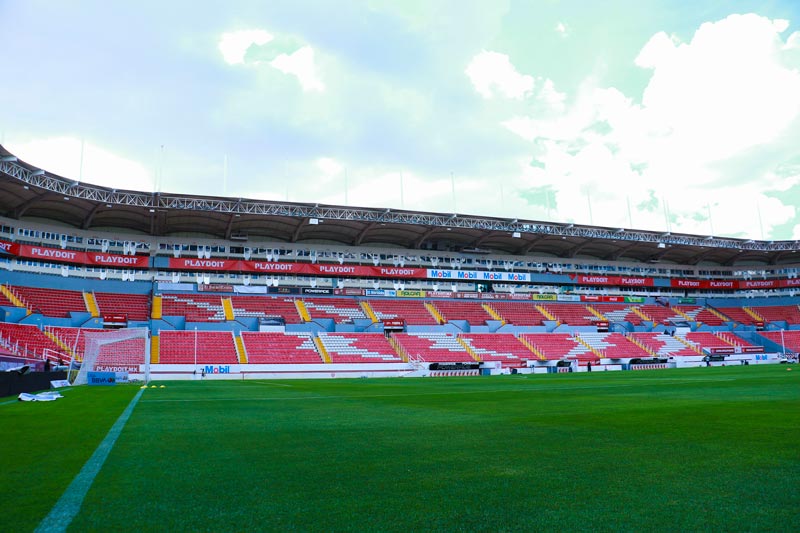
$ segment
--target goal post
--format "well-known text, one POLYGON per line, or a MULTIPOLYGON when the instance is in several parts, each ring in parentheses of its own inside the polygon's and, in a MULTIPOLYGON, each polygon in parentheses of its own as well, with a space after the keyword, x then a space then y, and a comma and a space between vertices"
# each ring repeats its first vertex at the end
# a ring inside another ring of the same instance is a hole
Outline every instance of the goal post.
POLYGON ((71 384, 76 385, 88 384, 88 372, 98 371, 124 373, 143 380, 148 383, 150 379, 150 353, 149 332, 147 328, 128 328, 113 330, 81 330, 78 335, 83 335, 82 343, 76 339, 74 352, 75 356, 70 365, 69 377, 71 384))

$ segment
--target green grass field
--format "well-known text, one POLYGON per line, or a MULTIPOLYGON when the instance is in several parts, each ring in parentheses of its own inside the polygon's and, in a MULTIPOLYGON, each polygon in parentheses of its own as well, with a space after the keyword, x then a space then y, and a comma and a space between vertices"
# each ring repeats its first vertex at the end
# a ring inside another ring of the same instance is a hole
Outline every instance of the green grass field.
MULTIPOLYGON (((635 372, 462 378, 330 380, 313 381, 167 382, 165 388, 145 389, 68 530, 75 531, 387 531, 555 531, 800 530, 800 369, 777 365, 635 372)), ((58 402, 28 403, 0 400, 0 422, 3 434, 0 473, 0 531, 32 531, 37 527, 140 389, 135 386, 73 388, 58 402)))

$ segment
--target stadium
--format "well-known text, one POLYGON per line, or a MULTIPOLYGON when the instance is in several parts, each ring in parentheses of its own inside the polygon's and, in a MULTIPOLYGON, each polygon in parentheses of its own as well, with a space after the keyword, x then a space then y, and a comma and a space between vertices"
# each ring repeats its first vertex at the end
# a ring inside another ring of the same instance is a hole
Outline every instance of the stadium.
POLYGON ((0 40, 5 78, 0 95, 0 531, 360 531, 800 531, 800 257, 800 5, 796 2, 592 2, 316 1, 228 2, 199 9, 196 2, 0 2, 0 40))
POLYGON ((103 355, 92 370, 119 369, 138 379, 230 379, 460 375, 600 371, 793 362, 800 347, 800 309, 794 296, 797 286, 796 241, 764 242, 442 214, 118 191, 73 182, 34 167, 2 151, 4 213, 2 230, 5 266, 3 347, 27 363, 84 361, 85 335, 104 329, 145 328, 150 335, 131 355, 103 355), (117 227, 121 234, 92 230, 96 227, 117 227), (174 238, 190 231, 204 238, 174 238), (76 231, 59 229, 65 222, 76 231))
MULTIPOLYGON (((796 448, 798 387, 790 370, 800 346, 796 241, 765 242, 469 216, 111 190, 67 180, 1 151, 3 314, 0 330, 4 368, 52 368, 57 372, 5 373, 7 386, 46 388, 39 378, 68 378, 75 384, 116 382, 118 387, 79 387, 64 394, 73 405, 58 412, 57 431, 89 448, 59 448, 73 468, 48 484, 50 497, 17 526, 57 527, 61 501, 44 515, 114 420, 132 396, 157 412, 128 421, 126 432, 165 440, 160 445, 131 436, 121 449, 134 446, 115 461, 140 461, 142 465, 114 480, 99 479, 72 525, 93 530, 100 522, 124 529, 205 529, 277 529, 281 523, 308 529, 459 528, 486 529, 555 527, 564 520, 574 529, 675 526, 682 511, 660 509, 665 493, 704 483, 702 498, 669 495, 666 503, 682 509, 703 502, 743 501, 715 481, 722 471, 744 492, 754 480, 739 469, 739 455, 662 486, 656 496, 643 473, 652 452, 667 477, 682 469, 665 459, 683 432, 705 465, 705 446, 706 416, 726 418, 719 437, 736 431, 736 450, 751 449, 750 434, 787 450, 796 448), (249 456, 247 461, 281 482, 283 493, 267 506, 246 505, 247 518, 230 519, 244 494, 260 485, 251 476, 197 474, 208 482, 231 483, 229 498, 166 481, 161 472, 188 472, 174 452, 179 449, 194 461, 227 461, 230 432, 240 435, 242 447, 260 449, 263 431, 245 431, 241 424, 258 424, 268 415, 276 433, 301 439, 271 444, 269 456, 249 456), (614 433, 627 444, 626 479, 612 491, 644 491, 643 513, 597 512, 596 495, 581 499, 556 480, 585 475, 580 491, 610 479, 599 464, 619 453, 600 436, 617 423, 614 433), (194 495, 188 500, 157 497, 138 518, 119 521, 126 497, 109 505, 106 490, 140 498, 163 483, 194 495), (184 416, 207 418, 212 434, 186 432, 204 445, 173 444, 170 427, 184 416), (317 483, 329 487, 337 467, 355 472, 352 482, 334 482, 336 500, 298 495, 317 483), (430 514, 428 507, 453 498, 461 504, 477 498, 495 509, 430 514), (555 505, 522 496, 533 481, 551 484, 559 500, 555 505), (401 479, 400 495, 421 494, 416 503, 400 505, 384 484, 401 479), (467 475, 460 489, 439 477, 442 468, 467 475), (588 419, 572 428, 585 436, 559 434, 558 426, 575 417, 588 419), (192 520, 193 499, 222 506, 218 516, 203 508, 192 520), (334 421, 324 440, 312 438, 330 415, 334 421), (496 472, 498 465, 525 463, 512 476, 496 472), (92 428, 74 418, 73 409, 91 414, 92 428), (432 380, 342 380, 342 378, 441 378, 432 380), (378 509, 370 520, 352 518, 366 507, 378 509), (282 406, 278 414, 252 407, 266 402, 282 406), (403 455, 407 473, 382 453, 403 455), (536 419, 536 445, 523 431, 536 419), (549 413, 548 401, 558 402, 564 418, 549 413), (324 400, 297 408, 292 402, 312 397, 324 400), (387 434, 396 444, 363 443, 387 434), (160 453, 177 463, 168 467, 152 459, 160 453), (162 520, 156 528, 143 517, 151 512, 162 520), (311 485, 291 486, 293 476, 303 476, 311 485), (256 385, 216 388, 233 380, 256 385), (393 505, 409 511, 403 520, 394 515, 393 505), (475 427, 491 432, 491 440, 480 439, 475 427), (292 455, 295 445, 303 446, 303 459, 292 455), (319 465, 312 473, 297 461, 319 465), (161 406, 181 406, 171 416, 161 406), (551 446, 545 455, 528 448, 551 446), (533 413, 528 394, 539 397, 533 413), (652 402, 645 410, 636 397, 652 402), (102 398, 91 391, 112 390, 102 398)), ((796 523, 797 458, 791 451, 787 469, 757 482, 769 497, 748 499, 745 514, 757 530, 796 523)), ((0 409, 21 444, 50 435, 7 400, 0 409)), ((688 529, 739 524, 742 514, 705 511, 685 524, 688 529)), ((8 483, 29 483, 12 474, 8 483)), ((31 505, 11 496, 12 505, 31 505)))

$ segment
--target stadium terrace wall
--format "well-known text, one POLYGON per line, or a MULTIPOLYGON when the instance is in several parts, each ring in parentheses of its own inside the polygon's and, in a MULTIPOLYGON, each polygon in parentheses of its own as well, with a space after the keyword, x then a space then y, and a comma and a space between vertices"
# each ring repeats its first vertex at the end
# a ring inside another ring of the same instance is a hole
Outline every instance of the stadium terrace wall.
POLYGON ((205 364, 192 365, 180 364, 155 364, 150 367, 151 380, 167 380, 260 379, 308 379, 398 377, 406 376, 418 369, 412 363, 366 363, 364 364, 283 364, 279 365, 259 364, 233 365, 205 364))

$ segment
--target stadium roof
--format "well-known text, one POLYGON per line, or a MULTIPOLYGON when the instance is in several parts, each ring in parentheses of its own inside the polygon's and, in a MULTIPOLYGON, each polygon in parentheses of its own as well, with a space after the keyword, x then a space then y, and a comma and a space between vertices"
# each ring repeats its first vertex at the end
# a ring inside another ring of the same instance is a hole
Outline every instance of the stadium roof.
POLYGON ((0 213, 11 220, 42 219, 84 230, 106 231, 112 229, 155 236, 202 236, 238 241, 329 242, 353 246, 390 245, 405 249, 444 250, 478 253, 486 252, 561 258, 588 258, 601 260, 670 263, 689 265, 705 264, 734 266, 739 265, 797 263, 798 241, 758 241, 524 220, 399 210, 298 203, 120 190, 87 184, 58 176, 22 161, 0 145, 0 213))

